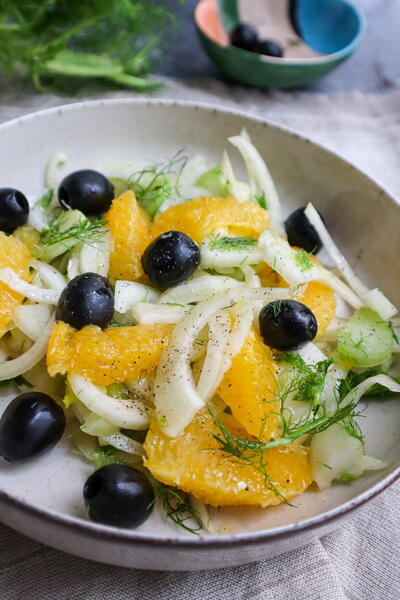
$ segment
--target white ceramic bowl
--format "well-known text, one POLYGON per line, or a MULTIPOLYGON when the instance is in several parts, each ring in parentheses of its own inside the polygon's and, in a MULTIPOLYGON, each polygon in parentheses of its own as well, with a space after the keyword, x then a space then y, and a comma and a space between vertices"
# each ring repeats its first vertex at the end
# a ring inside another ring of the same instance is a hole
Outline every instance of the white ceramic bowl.
MULTIPOLYGON (((0 185, 17 187, 29 194, 42 192, 44 167, 49 157, 62 150, 70 157, 69 169, 98 167, 105 163, 163 159, 174 155, 178 149, 185 148, 189 155, 199 152, 217 162, 229 136, 237 133, 245 126, 268 163, 281 195, 286 213, 310 200, 323 212, 330 230, 340 246, 366 281, 381 288, 400 306, 400 292, 397 281, 400 268, 400 211, 397 203, 365 175, 332 153, 291 132, 258 119, 205 106, 167 101, 113 100, 83 103, 42 111, 0 126, 0 185)), ((158 511, 141 528, 132 531, 111 528, 87 521, 83 515, 82 486, 92 468, 70 452, 67 440, 47 455, 32 463, 18 467, 0 464, 0 517, 3 522, 26 535, 54 547, 80 556, 118 565, 149 569, 184 570, 218 568, 254 561, 297 548, 332 530, 355 510, 384 489, 400 475, 399 460, 400 402, 385 400, 370 403, 362 426, 367 436, 368 451, 373 455, 391 461, 387 470, 372 473, 351 484, 339 484, 322 493, 313 488, 295 499, 295 507, 283 506, 264 510, 224 509, 216 517, 217 526, 227 523, 227 535, 195 537, 165 523, 158 511)), ((5 408, 7 398, 0 399, 0 413, 5 408)))

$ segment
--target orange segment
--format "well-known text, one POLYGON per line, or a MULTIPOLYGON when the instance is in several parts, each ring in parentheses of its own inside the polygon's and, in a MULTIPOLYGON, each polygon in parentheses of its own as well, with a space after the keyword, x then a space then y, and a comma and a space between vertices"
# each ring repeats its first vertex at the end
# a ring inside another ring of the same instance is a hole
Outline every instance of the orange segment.
POLYGON ((296 299, 306 305, 315 315, 318 325, 318 334, 322 334, 330 324, 335 315, 337 301, 334 293, 331 288, 317 281, 314 281, 307 284, 304 290, 296 299))
POLYGON ((266 262, 261 262, 255 269, 260 279, 262 287, 289 287, 285 280, 270 266, 266 262))
POLYGON ((151 229, 153 239, 165 231, 176 230, 181 231, 199 243, 208 235, 220 228, 228 228, 230 235, 254 238, 258 237, 267 227, 269 222, 268 212, 253 202, 245 202, 241 203, 230 197, 225 198, 215 196, 211 197, 203 197, 188 201, 171 207, 162 213, 158 214, 151 229))
MULTIPOLYGON (((208 411, 204 408, 178 438, 169 438, 160 431, 155 419, 153 419, 144 445, 147 456, 144 462, 155 478, 165 484, 174 486, 192 494, 205 503, 215 506, 233 505, 264 506, 280 504, 281 500, 266 484, 263 475, 252 466, 245 465, 234 458, 230 458, 217 449, 220 445, 211 435, 219 432, 208 411)), ((267 472, 283 497, 289 500, 305 490, 312 480, 308 456, 308 449, 299 445, 294 444, 266 451, 263 458, 267 472)), ((236 435, 246 439, 246 433, 236 425, 234 419, 224 414, 224 424, 236 435)))
MULTIPOLYGON (((30 281, 29 265, 32 257, 28 247, 21 241, 12 235, 8 236, 4 233, 0 231, 0 268, 12 268, 20 277, 26 281, 30 281)), ((21 304, 24 298, 19 294, 15 292, 2 282, 0 282, 0 337, 4 335, 13 316, 14 310, 17 306, 21 304)))
POLYGON ((60 321, 54 325, 48 346, 47 357, 47 367, 50 375, 73 373, 86 377, 98 384, 105 386, 112 383, 119 383, 131 379, 137 379, 145 372, 152 372, 158 364, 162 353, 168 343, 173 326, 164 324, 141 325, 121 327, 113 327, 103 331, 99 327, 91 325, 77 331, 65 323, 60 321))
POLYGON ((224 377, 218 391, 219 395, 231 409, 234 416, 250 435, 260 439, 265 440, 278 437, 280 432, 280 420, 278 415, 280 404, 277 398, 277 386, 276 375, 277 367, 273 360, 271 349, 265 345, 257 332, 252 330, 240 352, 234 357, 231 367, 224 377))
POLYGON ((137 203, 134 193, 130 190, 125 192, 113 201, 111 206, 105 217, 110 230, 112 243, 111 244, 110 266, 109 275, 117 279, 123 279, 133 281, 140 279, 144 274, 141 262, 141 256, 151 240, 149 229, 150 222, 146 214, 137 203))

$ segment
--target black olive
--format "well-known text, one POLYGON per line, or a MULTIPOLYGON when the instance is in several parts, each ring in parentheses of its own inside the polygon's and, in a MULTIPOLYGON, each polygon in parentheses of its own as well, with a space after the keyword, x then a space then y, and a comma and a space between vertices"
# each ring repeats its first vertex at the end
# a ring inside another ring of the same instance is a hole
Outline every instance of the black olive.
POLYGON ((65 177, 61 183, 58 190, 58 199, 63 209, 78 209, 86 215, 91 216, 100 215, 108 210, 114 197, 114 188, 111 182, 105 176, 98 172, 93 170, 81 170, 72 173, 65 177))
POLYGON ((258 42, 258 36, 256 28, 252 25, 247 23, 240 23, 234 27, 230 34, 230 41, 232 45, 245 50, 253 51, 255 47, 258 42))
POLYGON ((61 320, 69 324, 76 329, 80 329, 87 325, 96 325, 102 328, 106 327, 112 319, 114 311, 114 294, 113 289, 108 280, 104 277, 95 273, 85 273, 72 279, 64 289, 59 299, 56 311, 56 319, 61 320))
POLYGON ((0 188, 0 230, 10 234, 16 229, 27 222, 29 214, 29 205, 25 196, 18 190, 11 188, 0 188))
POLYGON ((91 520, 112 526, 132 528, 137 527, 143 523, 151 514, 154 501, 154 492, 153 488, 143 473, 132 467, 119 464, 109 464, 95 471, 86 481, 83 492, 86 510, 88 515, 91 520))
POLYGON ((254 51, 260 54, 266 55, 274 57, 280 58, 284 56, 284 51, 282 46, 277 42, 273 40, 265 39, 266 40, 261 40, 255 45, 254 51))
POLYGON ((200 263, 200 252, 196 243, 184 233, 177 231, 169 231, 158 236, 146 249, 142 257, 142 262, 143 268, 153 285, 162 288, 166 288, 174 286, 188 279, 196 269, 200 263))
POLYGON ((315 317, 311 310, 303 304, 294 300, 278 300, 270 303, 263 307, 260 313, 259 318, 260 332, 266 345, 281 351, 290 351, 299 349, 307 343, 314 339, 317 333, 318 325, 315 317))
MULTIPOLYGON (((303 249, 307 252, 315 254, 321 250, 322 246, 321 240, 315 228, 308 219, 305 213, 306 206, 296 210, 289 215, 285 222, 285 226, 289 244, 303 249)), ((322 220, 323 216, 319 213, 322 220)))
POLYGON ((65 416, 61 407, 49 395, 39 392, 27 392, 16 397, 7 407, 0 420, 0 455, 10 462, 14 463, 28 461, 50 450, 60 439, 65 429, 65 416))

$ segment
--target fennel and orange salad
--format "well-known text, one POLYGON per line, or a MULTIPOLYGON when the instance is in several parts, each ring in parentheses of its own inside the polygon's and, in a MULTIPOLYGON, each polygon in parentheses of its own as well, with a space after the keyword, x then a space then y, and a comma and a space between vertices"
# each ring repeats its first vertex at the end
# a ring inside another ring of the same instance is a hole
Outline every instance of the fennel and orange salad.
POLYGON ((35 459, 64 438, 95 469, 83 486, 84 505, 89 519, 109 525, 135 528, 147 519, 157 504, 176 525, 196 534, 211 527, 208 506, 267 506, 288 503, 314 483, 321 489, 357 479, 366 471, 386 468, 386 463, 367 454, 360 422, 368 398, 400 392, 399 380, 389 375, 395 353, 400 350, 400 321, 395 307, 379 289, 369 289, 354 272, 327 229, 323 216, 310 204, 294 211, 285 219, 277 189, 266 164, 245 130, 227 141, 242 157, 248 177, 238 179, 227 150, 214 167, 198 156, 187 159, 181 151, 170 160, 127 171, 115 169, 68 171, 67 156, 53 156, 46 170, 44 195, 28 201, 22 190, 0 188, 0 383, 20 388, 0 419, 0 455, 12 464, 35 459))

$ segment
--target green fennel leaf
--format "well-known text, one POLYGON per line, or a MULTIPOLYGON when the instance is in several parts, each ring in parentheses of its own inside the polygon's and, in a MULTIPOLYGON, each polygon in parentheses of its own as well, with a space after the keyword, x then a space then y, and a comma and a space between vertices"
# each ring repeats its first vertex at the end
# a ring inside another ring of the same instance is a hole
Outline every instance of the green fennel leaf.
POLYGON ((266 210, 268 209, 268 205, 264 193, 261 194, 255 198, 260 207, 266 210))
POLYGON ((248 238, 240 237, 220 237, 215 235, 211 237, 208 243, 210 250, 216 250, 227 251, 231 250, 248 251, 257 244, 257 240, 248 238))
POLYGON ((174 32, 176 21, 173 16, 173 11, 166 8, 162 2, 157 0, 121 0, 117 2, 106 0, 65 1, 61 0, 2 0, 0 14, 1 43, 0 48, 0 69, 10 76, 31 79, 38 90, 43 91, 51 86, 70 93, 85 85, 88 79, 108 80, 115 85, 143 90, 153 87, 153 83, 141 77, 151 70, 154 60, 162 54, 161 38, 168 33, 172 43, 171 32, 174 32))
POLYGON ((297 252, 295 255, 295 261, 297 266, 303 271, 305 271, 311 269, 314 265, 308 253, 304 251, 300 251, 302 252, 297 252))
POLYGON ((179 196, 179 185, 180 175, 186 163, 187 159, 180 150, 173 158, 164 162, 158 163, 132 174, 126 182, 127 188, 133 190, 137 200, 140 205, 147 213, 152 220, 164 203, 174 192, 179 196))
POLYGON ((194 509, 189 500, 188 494, 175 488, 167 486, 155 479, 146 468, 145 473, 154 489, 155 497, 151 505, 154 506, 158 503, 160 503, 164 511, 166 518, 169 519, 178 526, 188 531, 193 534, 198 535, 198 533, 203 527, 203 523, 198 513, 194 509), (188 522, 192 521, 195 526, 191 526, 188 522))
MULTIPOLYGON (((61 222, 58 217, 50 226, 49 229, 45 231, 41 234, 40 245, 44 247, 52 246, 56 244, 62 244, 69 241, 82 242, 89 245, 102 240, 107 231, 105 228, 106 222, 104 219, 98 219, 94 221, 90 221, 89 219, 84 219, 77 223, 65 229, 60 228, 61 222)), ((66 249, 70 249, 70 246, 66 244, 66 249)))

